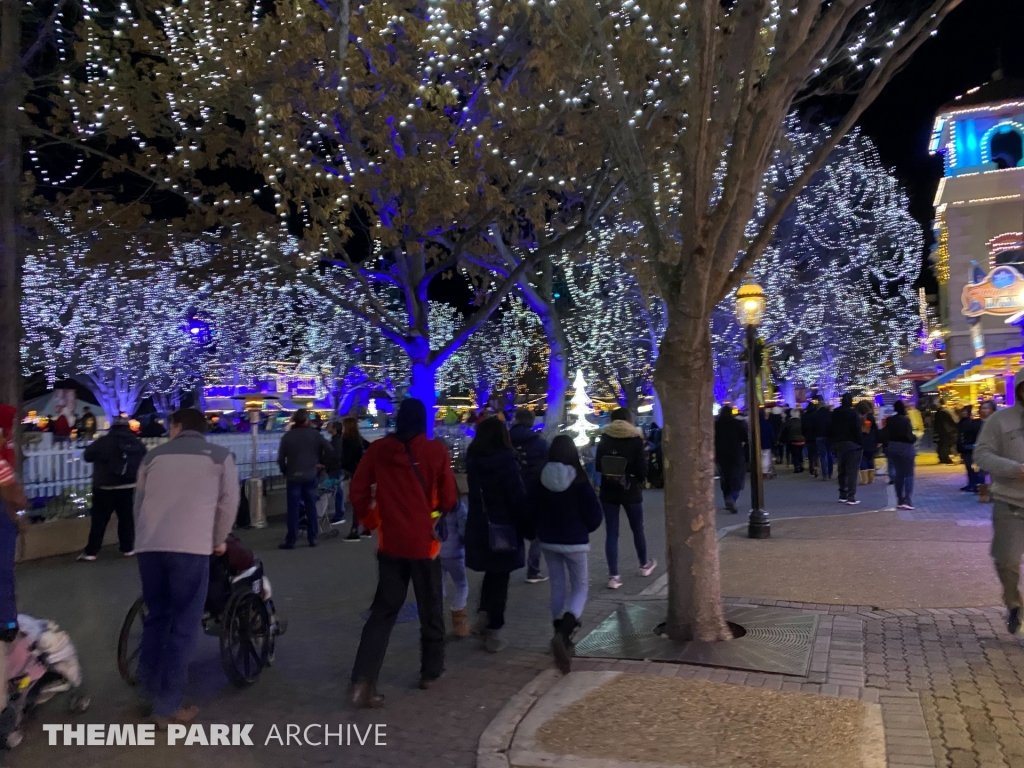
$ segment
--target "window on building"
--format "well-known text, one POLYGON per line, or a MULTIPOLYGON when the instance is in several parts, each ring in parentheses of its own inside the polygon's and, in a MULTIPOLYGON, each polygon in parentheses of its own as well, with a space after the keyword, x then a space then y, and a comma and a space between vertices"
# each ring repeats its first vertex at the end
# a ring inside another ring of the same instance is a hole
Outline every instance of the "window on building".
POLYGON ((1003 127, 992 136, 990 145, 992 161, 1001 169, 1017 167, 1024 158, 1024 140, 1018 131, 1008 125, 1003 127))

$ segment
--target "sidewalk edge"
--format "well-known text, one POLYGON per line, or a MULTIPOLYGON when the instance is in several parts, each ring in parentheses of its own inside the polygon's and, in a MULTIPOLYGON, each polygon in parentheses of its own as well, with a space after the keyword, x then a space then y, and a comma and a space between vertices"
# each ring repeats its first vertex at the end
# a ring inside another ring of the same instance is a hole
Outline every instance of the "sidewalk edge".
POLYGON ((517 728, 539 699, 551 689, 562 676, 556 669, 547 669, 539 674, 508 701, 482 733, 478 742, 476 757, 476 768, 509 768, 508 752, 517 728))

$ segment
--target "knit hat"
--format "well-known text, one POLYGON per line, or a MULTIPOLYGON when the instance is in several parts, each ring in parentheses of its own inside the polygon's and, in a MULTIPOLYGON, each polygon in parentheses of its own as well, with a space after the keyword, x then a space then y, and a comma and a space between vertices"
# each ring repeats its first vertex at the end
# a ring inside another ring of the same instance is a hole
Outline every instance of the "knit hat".
POLYGON ((396 415, 396 436, 406 441, 419 434, 426 433, 427 417, 426 405, 420 400, 415 398, 409 398, 402 401, 396 415))

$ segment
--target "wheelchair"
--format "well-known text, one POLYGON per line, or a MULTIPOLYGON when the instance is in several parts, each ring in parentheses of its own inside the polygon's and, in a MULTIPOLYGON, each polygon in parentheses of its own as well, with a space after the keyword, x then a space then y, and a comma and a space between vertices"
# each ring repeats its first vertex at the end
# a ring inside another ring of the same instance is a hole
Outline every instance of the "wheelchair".
MULTIPOLYGON (((221 664, 228 678, 236 687, 244 688, 256 682, 263 670, 273 663, 277 638, 285 633, 287 622, 277 617, 268 580, 264 575, 262 563, 256 558, 252 567, 236 575, 229 574, 219 558, 213 557, 211 561, 210 585, 202 623, 204 634, 219 638, 221 664)), ((147 609, 141 595, 129 609, 120 632, 117 651, 118 670, 122 678, 131 685, 138 684, 138 666, 143 624, 147 609)))

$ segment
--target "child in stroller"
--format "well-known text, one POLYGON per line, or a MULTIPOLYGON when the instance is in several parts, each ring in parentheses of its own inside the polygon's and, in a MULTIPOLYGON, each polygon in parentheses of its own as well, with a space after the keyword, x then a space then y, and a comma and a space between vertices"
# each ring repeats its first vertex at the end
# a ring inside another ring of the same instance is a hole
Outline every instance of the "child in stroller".
POLYGON ((74 690, 68 701, 69 712, 78 713, 88 710, 90 699, 79 691, 82 681, 81 670, 75 649, 68 634, 54 622, 19 614, 17 635, 8 645, 6 661, 8 704, 0 715, 0 746, 11 749, 22 741, 22 726, 25 719, 35 707, 44 703, 60 692, 74 690))

